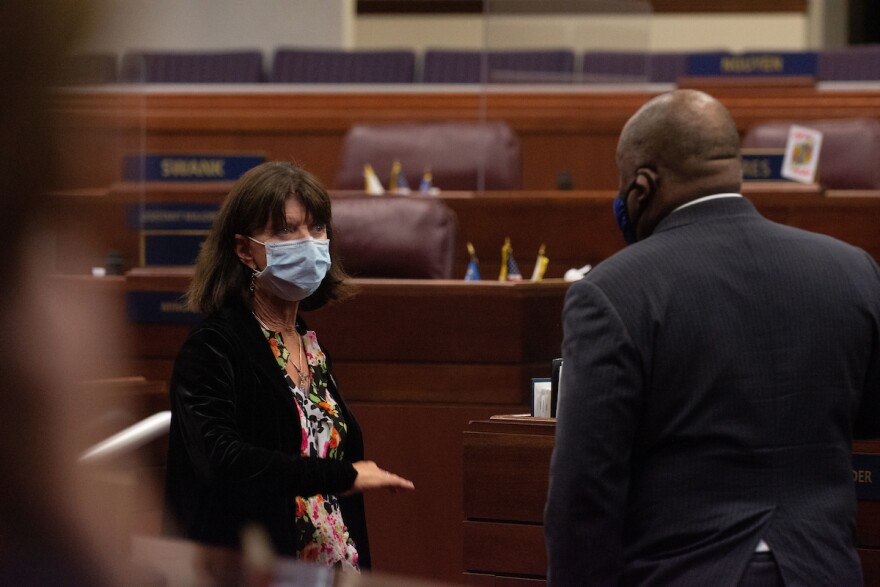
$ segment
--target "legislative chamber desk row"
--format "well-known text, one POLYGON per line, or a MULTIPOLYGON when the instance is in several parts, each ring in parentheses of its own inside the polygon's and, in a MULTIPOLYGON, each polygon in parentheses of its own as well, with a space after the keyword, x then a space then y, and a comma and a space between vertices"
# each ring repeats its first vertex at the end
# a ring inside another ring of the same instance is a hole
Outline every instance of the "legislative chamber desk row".
MULTIPOLYGON (((555 419, 535 418, 511 415, 470 422, 464 435, 464 508, 465 512, 463 562, 467 584, 477 587, 536 587, 545 583, 547 561, 543 532, 543 509, 547 494, 549 465, 554 442, 555 419)), ((863 567, 866 587, 880 586, 880 501, 860 499, 858 503, 857 524, 857 544, 863 567)), ((880 455, 880 441, 861 441, 854 444, 853 451, 877 459, 880 455)), ((870 486, 875 469, 867 471, 854 471, 854 478, 870 486)))
MULTIPOLYGON (((594 191, 441 192, 440 196, 428 196, 440 200, 454 212, 457 220, 453 278, 463 278, 469 258, 465 243, 472 242, 479 258, 482 277, 492 279, 499 274, 501 245, 508 236, 512 241, 515 257, 525 275, 529 276, 539 247, 543 244, 550 259, 546 277, 561 278, 567 269, 597 263, 619 250, 624 244, 612 214, 614 191, 594 191)), ((49 211, 53 218, 52 226, 57 232, 56 270, 63 273, 87 273, 92 266, 103 264, 106 253, 111 250, 119 251, 127 267, 138 266, 141 248, 139 231, 128 224, 128 213, 133 204, 220 204, 232 185, 228 182, 199 184, 148 183, 144 184, 118 183, 104 189, 60 191, 49 194, 49 211)), ((880 260, 880 192, 827 191, 817 186, 790 182, 750 183, 744 185, 743 192, 765 216, 774 221, 834 236, 864 249, 880 260)), ((376 198, 360 192, 334 192, 330 198, 376 198)), ((381 196, 385 198, 425 198, 415 196, 381 196)), ((394 225, 386 227, 389 234, 394 234, 394 225)))
MULTIPOLYGON (((109 87, 57 91, 50 104, 58 122, 56 136, 62 163, 63 190, 108 186, 121 180, 121 156, 125 153, 261 153, 271 159, 294 160, 311 171, 332 189, 341 164, 344 136, 353 125, 366 123, 462 121, 486 119, 506 122, 518 137, 521 154, 521 190, 554 190, 559 172, 569 173, 575 189, 616 190, 615 146, 625 121, 651 97, 674 88, 673 84, 577 85, 548 85, 481 87, 417 85, 409 88, 336 84, 323 86, 257 85, 218 86, 196 85, 109 87)), ((729 108, 741 134, 761 122, 781 119, 805 121, 818 119, 867 117, 880 118, 880 87, 876 84, 824 84, 820 87, 770 86, 757 81, 754 86, 722 86, 717 83, 704 87, 729 108)), ((376 169, 384 180, 388 170, 376 169)))

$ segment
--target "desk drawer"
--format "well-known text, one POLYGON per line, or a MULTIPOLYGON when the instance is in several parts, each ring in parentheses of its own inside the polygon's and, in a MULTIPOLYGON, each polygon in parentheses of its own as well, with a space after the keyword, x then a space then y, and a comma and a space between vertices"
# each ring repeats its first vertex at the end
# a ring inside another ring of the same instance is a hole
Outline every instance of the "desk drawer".
POLYGON ((509 575, 526 575, 522 578, 545 578, 547 562, 542 525, 465 521, 463 527, 463 562, 465 571, 495 573, 509 575))

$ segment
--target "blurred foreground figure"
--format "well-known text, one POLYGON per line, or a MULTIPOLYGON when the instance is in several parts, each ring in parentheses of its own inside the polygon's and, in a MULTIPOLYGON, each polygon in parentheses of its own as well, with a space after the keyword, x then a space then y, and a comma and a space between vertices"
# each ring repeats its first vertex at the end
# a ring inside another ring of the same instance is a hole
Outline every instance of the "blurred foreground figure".
POLYGON ((0 443, 0 585, 119 585, 124 558, 118 556, 125 537, 115 533, 120 528, 103 517, 84 471, 75 465, 82 444, 80 428, 87 415, 74 391, 85 366, 79 353, 99 358, 101 341, 91 340, 89 325, 94 320, 108 320, 94 308, 96 300, 81 300, 57 287, 41 272, 48 264, 47 229, 41 206, 55 166, 46 101, 48 92, 85 20, 84 2, 35 0, 26 2, 4 2, 0 8, 0 57, 3 89, 0 101, 0 219, 5 249, 0 264, 3 287, 0 302, 0 411, 3 415, 0 443))
POLYGON ((877 436, 880 416, 880 271, 868 253, 834 239, 770 222, 739 194, 742 176, 738 132, 726 108, 705 93, 683 90, 658 96, 640 109, 624 127, 616 150, 621 190, 614 206, 618 222, 630 246, 597 266, 569 290, 564 308, 563 379, 545 522, 551 585, 638 585, 687 586, 860 585, 863 579, 855 544, 855 494, 850 449, 853 436, 877 436))

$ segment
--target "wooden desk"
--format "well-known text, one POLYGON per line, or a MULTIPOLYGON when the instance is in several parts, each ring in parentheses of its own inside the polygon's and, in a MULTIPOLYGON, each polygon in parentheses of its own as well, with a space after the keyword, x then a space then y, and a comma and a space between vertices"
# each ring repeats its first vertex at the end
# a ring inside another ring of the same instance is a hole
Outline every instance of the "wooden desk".
MULTIPOLYGON (((477 586, 527 587, 545 584, 547 562, 543 531, 543 508, 546 501, 550 459, 554 443, 555 419, 539 419, 514 416, 498 416, 488 420, 472 421, 463 435, 464 521, 463 571, 467 584, 477 586)), ((880 501, 859 501, 857 517, 857 542, 867 586, 880 586, 880 501)), ((880 454, 880 441, 854 442, 853 452, 880 454)))
MULTIPOLYGON (((483 112, 488 119, 506 121, 516 133, 521 145, 522 190, 554 190, 558 172, 568 171, 576 189, 617 190, 614 154, 619 133, 627 119, 650 98, 669 87, 578 85, 518 88, 490 88, 485 95, 476 87, 466 89, 418 85, 396 89, 342 86, 332 89, 260 84, 219 90, 195 86, 59 90, 52 102, 53 113, 58 115, 57 148, 62 157, 60 188, 102 188, 120 180, 122 154, 132 152, 261 152, 271 158, 298 161, 332 188, 340 162, 343 136, 353 124, 412 121, 479 120, 483 112)), ((728 106, 741 133, 758 123, 776 119, 802 120, 855 117, 880 117, 880 90, 834 91, 813 88, 715 87, 706 89, 728 106)), ((376 170, 384 178, 389 170, 376 170)))
MULTIPOLYGON (((547 374, 551 360, 558 355, 562 339, 561 318, 563 298, 569 284, 557 279, 540 283, 483 281, 477 282, 433 280, 353 280, 360 292, 351 300, 302 315, 333 358, 334 367, 347 401, 526 405, 529 379, 547 374)), ((127 352, 129 369, 153 379, 170 380, 172 362, 191 325, 125 322, 124 315, 118 318, 124 322, 130 346, 127 352)), ((125 278, 127 292, 166 292, 181 294, 187 289, 192 269, 134 269, 125 278)))

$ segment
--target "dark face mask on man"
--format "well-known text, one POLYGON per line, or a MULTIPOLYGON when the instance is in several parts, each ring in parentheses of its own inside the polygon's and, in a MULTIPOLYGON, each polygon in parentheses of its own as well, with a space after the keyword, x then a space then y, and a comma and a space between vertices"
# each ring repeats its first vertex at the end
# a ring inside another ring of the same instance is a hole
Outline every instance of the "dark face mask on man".
MULTIPOLYGON (((628 194, 634 189, 644 189, 636 183, 640 175, 645 177, 649 185, 649 189, 652 196, 655 189, 655 184, 653 178, 646 172, 641 170, 636 172, 636 177, 629 183, 627 187, 619 192, 615 198, 613 204, 613 209, 616 221, 625 241, 628 245, 637 242, 638 238, 636 232, 636 223, 639 217, 631 218, 628 211, 626 203, 628 194)), ((641 207, 638 212, 641 213, 641 207)))

